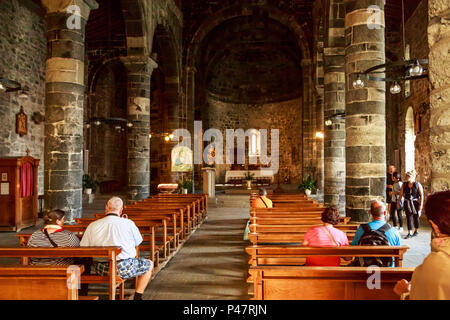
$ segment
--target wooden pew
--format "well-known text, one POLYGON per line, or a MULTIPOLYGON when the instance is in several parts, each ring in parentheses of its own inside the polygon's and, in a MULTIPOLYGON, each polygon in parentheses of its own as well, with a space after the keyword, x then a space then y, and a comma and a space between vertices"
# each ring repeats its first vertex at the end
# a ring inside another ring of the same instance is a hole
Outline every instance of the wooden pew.
MULTIPOLYGON (((290 224, 288 225, 250 225, 250 232, 248 236, 253 245, 262 244, 260 243, 268 244, 275 243, 273 244, 286 243, 302 243, 307 230, 318 225, 294 225, 290 224)), ((342 225, 335 225, 334 227, 346 233, 350 243, 353 239, 356 231, 359 227, 359 225, 344 224, 342 225)))
POLYGON ((83 297, 79 297, 78 292, 78 283, 80 275, 84 272, 84 266, 78 266, 79 272, 65 266, 30 266, 13 265, 9 266, 0 266, 0 300, 98 300, 98 296, 83 297))
POLYGON ((284 246, 258 245, 256 246, 247 246, 246 251, 250 256, 249 263, 251 266, 270 265, 294 265, 299 266, 305 263, 306 257, 311 256, 328 256, 351 257, 393 257, 395 267, 402 267, 404 253, 410 248, 407 246, 355 246, 333 247, 322 247, 284 246))
MULTIPOLYGON (((142 221, 149 219, 167 218, 170 224, 171 225, 167 227, 169 235, 170 233, 174 238, 173 245, 175 249, 178 245, 180 240, 185 238, 184 225, 184 218, 183 211, 176 209, 156 209, 158 210, 141 207, 127 207, 122 214, 126 215, 130 219, 135 221, 139 220, 138 217, 142 221)), ((96 217, 100 217, 97 214, 96 217)))
POLYGON ((208 195, 206 194, 159 194, 155 197, 166 198, 200 198, 201 200, 201 208, 204 212, 206 216, 207 213, 208 205, 208 195))
POLYGON ((152 197, 143 200, 143 202, 162 203, 174 204, 178 203, 179 204, 188 204, 192 205, 193 217, 197 220, 197 224, 200 224, 206 216, 207 210, 207 195, 182 195, 178 194, 174 195, 159 194, 159 195, 152 197))
POLYGON ((195 206, 190 202, 183 203, 177 202, 167 202, 162 199, 152 200, 154 199, 145 199, 130 206, 126 208, 142 208, 156 210, 165 210, 169 209, 182 210, 185 222, 187 234, 190 234, 192 229, 199 224, 198 217, 198 213, 195 206))
MULTIPOLYGON (((148 219, 144 220, 134 221, 136 225, 140 231, 143 237, 143 241, 149 242, 148 245, 141 244, 140 247, 141 251, 146 251, 150 253, 151 260, 155 263, 155 268, 159 263, 159 258, 158 254, 161 252, 163 260, 167 255, 168 249, 170 244, 169 240, 167 233, 167 218, 162 217, 158 219, 148 219), (160 239, 157 239, 156 233, 159 229, 162 235, 160 239)), ((91 223, 102 218, 104 218, 104 214, 98 214, 101 216, 94 218, 75 218, 75 220, 79 226, 87 226, 91 223)), ((68 230, 73 231, 69 229, 74 227, 69 226, 68 230)))
MULTIPOLYGON (((289 224, 322 224, 321 216, 317 216, 313 215, 304 217, 306 216, 299 214, 301 215, 293 215, 279 216, 259 217, 261 216, 250 217, 250 224, 270 224, 274 225, 289 224)), ((348 224, 352 218, 348 217, 341 217, 339 223, 340 224, 348 224)))
POLYGON ((23 263, 23 258, 103 258, 109 260, 109 276, 105 277, 97 275, 93 275, 83 274, 81 277, 81 283, 109 283, 109 300, 115 300, 116 294, 116 290, 119 289, 119 299, 124 300, 124 280, 117 275, 117 270, 116 266, 117 258, 121 251, 121 247, 67 247, 49 248, 45 247, 33 248, 0 248, 0 257, 21 258, 23 263))
POLYGON ((253 215, 259 213, 285 214, 298 213, 306 213, 304 214, 310 213, 321 214, 323 213, 325 208, 320 207, 298 206, 300 207, 290 208, 252 208, 250 209, 251 215, 253 215))
POLYGON ((380 274, 380 289, 369 289, 366 284, 373 282, 367 279, 374 274, 373 272, 368 272, 368 268, 362 267, 309 267, 287 266, 258 266, 250 268, 254 276, 254 299, 257 300, 399 300, 400 298, 392 291, 398 280, 405 279, 410 282, 414 268, 379 268, 380 274))

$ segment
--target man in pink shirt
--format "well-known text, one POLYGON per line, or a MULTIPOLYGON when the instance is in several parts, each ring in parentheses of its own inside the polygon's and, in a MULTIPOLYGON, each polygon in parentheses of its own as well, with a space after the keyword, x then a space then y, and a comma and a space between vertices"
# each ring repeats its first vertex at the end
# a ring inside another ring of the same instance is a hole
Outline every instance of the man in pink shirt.
MULTIPOLYGON (((333 206, 326 209, 322 214, 322 220, 325 225, 311 228, 306 232, 302 245, 312 247, 329 247, 348 246, 349 242, 346 234, 342 231, 333 227, 335 225, 339 223, 340 214, 336 207, 333 206)), ((306 262, 306 266, 340 266, 340 257, 315 256, 313 257, 307 257, 306 262)))

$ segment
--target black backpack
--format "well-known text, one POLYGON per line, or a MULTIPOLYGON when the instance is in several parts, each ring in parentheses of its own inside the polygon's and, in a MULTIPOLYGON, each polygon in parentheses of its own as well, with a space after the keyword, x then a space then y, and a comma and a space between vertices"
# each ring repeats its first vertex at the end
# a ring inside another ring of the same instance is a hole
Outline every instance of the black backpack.
MULTIPOLYGON (((385 233, 387 231, 392 227, 387 223, 381 227, 376 230, 372 230, 368 224, 361 225, 364 231, 364 233, 359 240, 358 245, 365 246, 390 246, 389 241, 385 233)), ((360 257, 359 262, 360 266, 364 267, 364 266, 368 267, 373 265, 381 267, 389 267, 392 265, 393 261, 392 257, 384 257, 380 258, 372 257, 360 257)))

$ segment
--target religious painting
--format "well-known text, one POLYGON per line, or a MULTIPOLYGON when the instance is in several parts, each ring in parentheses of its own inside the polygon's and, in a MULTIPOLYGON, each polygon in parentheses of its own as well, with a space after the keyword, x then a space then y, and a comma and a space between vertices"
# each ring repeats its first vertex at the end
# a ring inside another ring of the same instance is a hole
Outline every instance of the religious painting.
POLYGON ((181 146, 173 149, 171 154, 172 164, 172 172, 189 172, 193 170, 193 153, 191 149, 185 146, 181 146))
POLYGON ((27 115, 24 113, 23 108, 22 106, 20 110, 20 111, 16 116, 16 133, 19 134, 20 137, 22 137, 27 134, 27 115))

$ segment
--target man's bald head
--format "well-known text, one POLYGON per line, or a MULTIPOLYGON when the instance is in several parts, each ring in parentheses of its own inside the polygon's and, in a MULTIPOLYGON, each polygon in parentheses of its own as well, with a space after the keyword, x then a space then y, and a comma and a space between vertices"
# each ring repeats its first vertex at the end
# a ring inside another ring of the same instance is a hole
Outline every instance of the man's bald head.
POLYGON ((123 208, 123 202, 121 198, 117 197, 112 197, 108 202, 106 206, 106 209, 107 213, 113 213, 120 214, 123 208))
POLYGON ((384 217, 386 211, 386 207, 384 203, 379 201, 374 201, 373 203, 372 201, 370 212, 374 219, 384 217))

